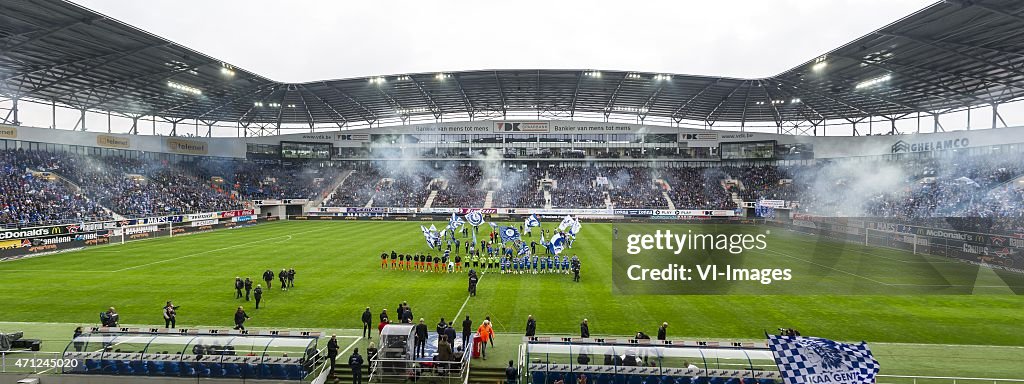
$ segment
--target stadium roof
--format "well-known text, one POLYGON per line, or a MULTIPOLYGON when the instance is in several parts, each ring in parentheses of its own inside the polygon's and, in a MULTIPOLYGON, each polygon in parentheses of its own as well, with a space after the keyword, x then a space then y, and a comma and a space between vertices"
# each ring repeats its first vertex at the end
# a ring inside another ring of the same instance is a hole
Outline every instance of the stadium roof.
POLYGON ((53 0, 6 0, 0 3, 0 92, 11 98, 41 100, 77 109, 107 111, 131 117, 152 115, 172 119, 268 124, 343 125, 412 117, 454 120, 473 118, 503 118, 508 111, 535 111, 538 118, 570 118, 582 113, 636 115, 642 121, 649 117, 682 121, 769 122, 839 120, 853 122, 873 115, 894 119, 917 113, 945 113, 976 105, 1000 104, 1022 97, 1024 86, 1024 3, 1012 0, 948 0, 933 5, 780 74, 767 78, 749 79, 588 69, 576 70, 488 70, 410 74, 283 84, 242 69, 69 2, 53 0))

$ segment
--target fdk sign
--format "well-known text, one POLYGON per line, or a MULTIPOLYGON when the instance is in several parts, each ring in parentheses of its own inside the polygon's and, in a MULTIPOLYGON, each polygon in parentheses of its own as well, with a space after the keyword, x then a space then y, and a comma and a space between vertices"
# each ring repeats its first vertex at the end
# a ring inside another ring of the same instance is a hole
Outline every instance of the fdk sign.
POLYGON ((957 138, 959 139, 954 139, 916 143, 911 143, 901 140, 898 141, 891 146, 891 153, 899 153, 922 152, 955 149, 966 148, 969 144, 969 140, 966 138, 957 138))

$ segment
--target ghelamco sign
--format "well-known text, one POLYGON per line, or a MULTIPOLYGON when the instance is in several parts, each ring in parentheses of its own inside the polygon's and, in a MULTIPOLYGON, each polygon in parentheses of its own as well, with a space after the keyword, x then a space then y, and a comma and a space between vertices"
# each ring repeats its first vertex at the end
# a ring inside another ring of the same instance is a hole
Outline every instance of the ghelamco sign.
POLYGON ((899 153, 922 152, 956 149, 965 148, 969 146, 969 140, 966 138, 956 138, 958 139, 953 139, 915 143, 911 143, 901 140, 898 141, 891 146, 891 153, 899 153))

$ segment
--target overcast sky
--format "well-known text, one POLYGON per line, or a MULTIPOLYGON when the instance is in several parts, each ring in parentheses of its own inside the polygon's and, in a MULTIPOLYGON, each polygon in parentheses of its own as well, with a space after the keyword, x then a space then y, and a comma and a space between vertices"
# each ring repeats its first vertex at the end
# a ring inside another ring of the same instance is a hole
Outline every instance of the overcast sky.
POLYGON ((764 77, 782 72, 933 3, 929 0, 842 0, 590 1, 521 0, 515 1, 359 1, 181 0, 74 0, 84 6, 276 81, 297 82, 389 74, 485 69, 559 68, 622 70, 742 77, 764 77))

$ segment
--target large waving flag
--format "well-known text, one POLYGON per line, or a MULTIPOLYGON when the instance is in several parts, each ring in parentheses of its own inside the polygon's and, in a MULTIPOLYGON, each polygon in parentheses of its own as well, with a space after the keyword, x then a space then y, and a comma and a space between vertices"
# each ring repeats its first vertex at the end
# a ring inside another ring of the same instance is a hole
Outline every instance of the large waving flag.
POLYGON ((822 338, 793 336, 784 336, 768 335, 768 344, 774 355, 776 363, 784 379, 785 384, 837 383, 850 384, 873 384, 880 367, 866 343, 854 344, 845 344, 822 338))
MULTIPOLYGON (((439 241, 439 237, 437 236, 435 231, 432 231, 421 225, 421 230, 427 244, 429 248, 434 249, 439 241)), ((434 228, 432 224, 431 228, 434 228)))
POLYGON ((556 233, 551 237, 551 241, 549 243, 545 244, 546 246, 552 254, 557 255, 561 253, 565 249, 566 240, 560 233, 556 233))
POLYGON ((560 230, 563 230, 567 228, 571 227, 576 220, 571 217, 570 215, 566 215, 566 216, 561 222, 557 228, 560 230))
POLYGON ((579 232, 581 228, 581 224, 579 220, 577 218, 569 228, 568 232, 574 239, 579 232))
POLYGON ((526 218, 524 223, 524 227, 536 227, 540 226, 540 222, 536 215, 537 214, 532 214, 527 218, 526 218))
POLYGON ((521 237, 519 231, 515 227, 510 226, 506 227, 502 227, 499 232, 500 236, 501 236, 502 242, 508 242, 513 241, 520 240, 521 237))
POLYGON ((483 214, 479 211, 473 211, 468 213, 464 216, 466 221, 472 226, 476 227, 484 223, 484 218, 483 214))
POLYGON ((457 230, 464 225, 464 221, 460 218, 454 213, 452 213, 452 215, 449 221, 449 223, 448 228, 452 230, 452 231, 456 231, 457 230))

